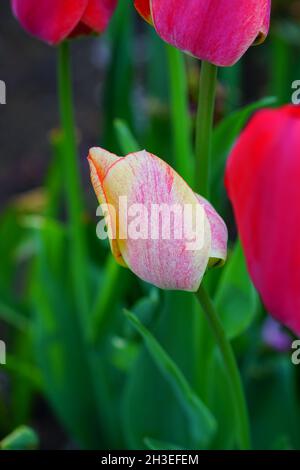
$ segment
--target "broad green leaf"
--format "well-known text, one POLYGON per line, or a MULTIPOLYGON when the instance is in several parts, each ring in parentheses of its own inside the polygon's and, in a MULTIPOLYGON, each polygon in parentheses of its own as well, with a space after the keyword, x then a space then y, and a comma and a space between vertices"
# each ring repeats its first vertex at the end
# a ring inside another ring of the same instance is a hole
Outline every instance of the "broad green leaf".
POLYGON ((138 318, 146 327, 150 326, 156 318, 160 304, 161 299, 159 295, 159 290, 152 286, 148 296, 140 298, 131 309, 132 311, 138 318))
POLYGON ((261 343, 260 343, 257 357, 253 353, 248 366, 247 375, 247 390, 249 403, 249 407, 252 411, 251 416, 255 449, 272 449, 279 446, 284 450, 287 446, 298 450, 300 445, 299 424, 299 415, 300 411, 298 387, 299 383, 299 379, 297 375, 297 368, 291 362, 289 355, 283 355, 275 352, 270 358, 270 355, 262 354, 261 343))
POLYGON ((9 305, 0 298, 0 319, 9 325, 15 328, 24 333, 28 333, 32 327, 30 320, 28 320, 24 314, 16 310, 15 306, 9 305))
POLYGON ((238 241, 230 258, 223 269, 221 278, 219 282, 215 297, 215 305, 222 322, 224 328, 229 339, 233 339, 243 333, 250 325, 256 315, 259 303, 258 295, 251 281, 248 273, 244 256, 240 242, 238 241))
POLYGON ((6 370, 10 373, 21 377, 25 381, 29 381, 36 389, 43 390, 43 382, 40 370, 34 365, 30 363, 21 360, 21 358, 17 356, 9 354, 6 358, 6 370))
POLYGON ((146 437, 144 441, 148 449, 153 450, 163 451, 164 450, 184 450, 184 448, 173 444, 164 442, 146 437))
POLYGON ((122 119, 117 119, 114 123, 116 134, 119 144, 121 151, 125 153, 126 154, 139 151, 140 147, 134 137, 125 121, 120 120, 122 119))
POLYGON ((220 214, 224 212, 225 189, 223 183, 224 171, 227 158, 237 138, 250 117, 255 111, 261 108, 273 106, 276 102, 276 98, 272 97, 268 97, 249 105, 231 114, 220 123, 214 130, 212 144, 212 162, 211 185, 211 192, 212 196, 211 201, 215 208, 219 210, 220 214))
POLYGON ((34 430, 26 426, 20 426, 9 435, 0 442, 0 450, 33 450, 38 448, 39 444, 39 439, 37 435, 34 430))
POLYGON ((217 420, 220 424, 216 434, 211 445, 212 449, 235 449, 234 445, 237 440, 237 431, 235 415, 235 409, 232 397, 232 392, 231 388, 221 355, 217 349, 214 349, 209 367, 209 373, 207 378, 208 396, 208 406, 212 411, 217 420))
POLYGON ((154 362, 165 379, 171 386, 181 406, 185 413, 189 423, 190 431, 193 440, 202 446, 207 444, 213 435, 216 429, 216 423, 211 413, 192 389, 185 377, 170 356, 166 352, 154 337, 142 324, 134 315, 127 311, 126 314, 132 324, 142 336, 148 351, 154 362))
POLYGON ((87 347, 78 317, 77 308, 70 285, 70 274, 66 268, 69 264, 68 259, 67 240, 65 232, 60 225, 45 218, 40 225, 36 227, 36 239, 39 250, 38 258, 32 274, 31 285, 31 291, 33 308, 35 357, 42 373, 46 395, 61 422, 73 438, 84 448, 97 448, 109 441, 109 424, 114 425, 111 416, 107 417, 111 409, 105 401, 103 390, 106 386, 102 370, 103 366, 101 354, 94 355, 87 347))
MULTIPOLYGON (((148 436, 164 442, 170 442, 186 448, 195 448, 200 444, 193 440, 190 431, 190 425, 185 410, 178 405, 178 401, 170 384, 163 379, 162 375, 145 346, 141 346, 137 359, 130 371, 123 395, 123 419, 124 433, 129 447, 135 449, 144 448, 144 439, 148 436)), ((181 292, 161 292, 160 308, 156 319, 151 326, 151 330, 163 348, 182 372, 193 389, 198 393, 202 392, 202 380, 203 369, 206 359, 205 346, 201 339, 202 313, 195 297, 189 293, 181 292)))
POLYGON ((276 104, 276 98, 272 97, 267 97, 260 100, 232 113, 227 117, 215 128, 213 136, 213 160, 214 166, 218 167, 213 169, 216 173, 225 162, 224 159, 230 150, 239 134, 252 114, 257 110, 263 108, 273 106, 276 104))

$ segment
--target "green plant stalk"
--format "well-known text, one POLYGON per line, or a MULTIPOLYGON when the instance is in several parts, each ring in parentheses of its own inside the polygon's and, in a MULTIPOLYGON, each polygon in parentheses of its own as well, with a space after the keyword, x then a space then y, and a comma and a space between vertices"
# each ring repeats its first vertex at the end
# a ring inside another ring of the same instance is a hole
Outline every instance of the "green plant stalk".
POLYGON ((250 435, 249 420, 245 397, 239 371, 231 345, 227 338, 221 323, 215 310, 212 301, 204 288, 201 285, 196 295, 217 342, 220 350, 230 383, 236 415, 237 429, 237 433, 240 448, 244 450, 250 449, 250 435))
POLYGON ((58 84, 61 124, 64 139, 63 144, 64 151, 62 153, 68 213, 69 220, 70 240, 70 254, 71 272, 74 290, 76 297, 76 302, 78 309, 84 320, 88 311, 87 268, 86 263, 87 258, 84 232, 82 227, 83 207, 82 192, 77 154, 76 135, 74 119, 71 78, 70 61, 69 42, 64 42, 59 46, 58 53, 58 84))
POLYGON ((63 147, 64 143, 63 136, 61 130, 56 130, 51 133, 50 142, 52 150, 52 159, 49 166, 48 173, 46 178, 45 185, 47 196, 47 201, 46 206, 44 212, 46 217, 57 218, 60 208, 60 200, 62 195, 63 189, 64 178, 63 177, 63 169, 61 164, 63 157, 64 148, 63 147))
POLYGON ((214 65, 204 61, 202 63, 199 90, 199 94, 198 109, 196 123, 196 146, 195 150, 196 158, 196 176, 195 191, 209 200, 210 187, 210 166, 212 141, 213 123, 215 99, 217 79, 217 67, 214 65))
MULTIPOLYGON (((200 83, 199 90, 199 99, 196 126, 196 146, 195 150, 196 158, 196 191, 203 196, 209 199, 210 187, 210 172, 214 109, 217 79, 217 67, 207 62, 202 62, 200 83)), ((224 330, 208 294, 203 286, 200 287, 196 295, 211 329, 221 353, 230 384, 236 417, 238 442, 241 449, 245 450, 250 448, 250 433, 249 420, 245 397, 239 371, 231 345, 227 338, 224 330)))
POLYGON ((172 46, 166 45, 169 68, 170 91, 171 119, 174 148, 175 164, 175 168, 185 180, 192 186, 194 171, 192 157, 191 132, 191 121, 188 109, 188 88, 186 74, 186 68, 183 53, 172 46))

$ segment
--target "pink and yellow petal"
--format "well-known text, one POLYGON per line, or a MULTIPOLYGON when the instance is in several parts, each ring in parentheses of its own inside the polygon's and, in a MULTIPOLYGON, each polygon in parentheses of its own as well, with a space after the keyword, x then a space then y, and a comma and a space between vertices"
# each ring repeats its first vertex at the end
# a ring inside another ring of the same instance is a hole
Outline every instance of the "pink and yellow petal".
MULTIPOLYGON (((124 259, 133 272, 146 281, 164 289, 177 289, 193 291, 197 290, 207 267, 211 245, 210 227, 207 218, 204 216, 204 246, 199 250, 187 250, 187 240, 183 238, 179 240, 172 239, 163 239, 160 232, 158 240, 152 239, 149 232, 147 239, 132 240, 129 236, 128 240, 119 240, 119 246, 124 259)), ((126 156, 122 163, 115 165, 109 172, 105 183, 113 185, 116 180, 119 185, 118 193, 128 195, 128 205, 141 204, 147 209, 149 231, 152 226, 151 211, 153 204, 171 206, 175 204, 182 206, 189 203, 194 209, 198 204, 197 200, 189 186, 164 162, 157 157, 146 152, 140 152, 126 156)))
POLYGON ((190 205, 193 209, 202 207, 191 189, 171 167, 157 157, 146 152, 139 152, 120 159, 116 157, 110 159, 110 164, 106 164, 105 168, 100 175, 102 179, 102 190, 109 202, 119 211, 119 196, 126 196, 128 207, 138 204, 146 208, 145 222, 144 226, 148 226, 148 231, 143 239, 134 239, 129 235, 127 239, 118 239, 118 248, 125 262, 135 274, 144 280, 164 289, 193 291, 197 290, 207 267, 211 250, 211 231, 208 219, 204 211, 202 220, 203 238, 203 245, 196 249, 187 249, 187 244, 192 238, 182 237, 178 239, 174 239, 174 220, 170 239, 163 239, 160 229, 156 240, 151 236, 152 225, 151 212, 153 205, 164 205, 168 207, 190 205))
POLYGON ((201 204, 203 204, 207 216, 210 223, 211 232, 212 236, 212 241, 211 248, 209 267, 218 265, 219 266, 224 264, 227 258, 227 254, 228 232, 227 227, 225 223, 221 217, 214 208, 206 199, 199 195, 197 197, 201 204))

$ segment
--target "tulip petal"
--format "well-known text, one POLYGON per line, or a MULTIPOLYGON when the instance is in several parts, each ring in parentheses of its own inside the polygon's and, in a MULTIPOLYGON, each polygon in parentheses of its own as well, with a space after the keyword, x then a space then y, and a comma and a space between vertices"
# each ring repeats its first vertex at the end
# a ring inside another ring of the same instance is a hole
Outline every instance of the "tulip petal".
POLYGON ((135 8, 136 8, 139 13, 145 20, 151 24, 152 22, 150 6, 150 0, 135 0, 134 3, 135 8))
POLYGON ((211 232, 212 236, 212 240, 209 267, 221 266, 225 263, 227 256, 228 231, 226 224, 210 203, 204 198, 197 194, 197 197, 201 204, 203 204, 207 216, 210 223, 211 232))
POLYGON ((221 66, 229 66, 237 62, 250 46, 259 38, 266 35, 269 27, 270 7, 270 0, 247 0, 247 2, 239 0, 193 0, 150 0, 153 23, 159 35, 167 42, 182 50, 186 51, 199 58, 221 66))
POLYGON ((78 24, 88 4, 88 0, 50 0, 39 0, 37 5, 37 0, 12 0, 12 7, 15 15, 26 31, 50 44, 56 44, 67 38, 78 24))
POLYGON ((254 45, 259 45, 263 43, 267 37, 270 26, 270 20, 271 4, 271 0, 268 0, 267 10, 267 14, 265 16, 263 24, 260 31, 259 32, 257 37, 253 44, 254 45))
POLYGON ((89 27, 92 31, 100 33, 105 30, 114 11, 117 5, 117 0, 89 0, 85 11, 81 20, 85 25, 89 27))
POLYGON ((276 110, 264 110, 257 113, 243 132, 232 152, 228 161, 226 173, 226 187, 233 206, 240 236, 246 256, 248 268, 253 281, 262 298, 267 310, 279 321, 292 329, 295 333, 300 334, 300 248, 299 240, 300 220, 300 106, 286 106, 276 110))
MULTIPOLYGON (((153 217, 151 218, 153 205, 164 205, 169 208, 176 206, 183 209, 183 205, 188 205, 194 209, 203 207, 198 201, 192 190, 172 168, 157 157, 145 151, 131 154, 124 158, 119 158, 100 149, 92 149, 88 157, 92 163, 92 176, 93 184, 100 201, 104 198, 115 207, 118 214, 120 207, 120 196, 127 196, 127 202, 129 209, 137 204, 142 205, 147 211, 139 230, 145 234, 144 238, 133 239, 128 230, 128 238, 115 240, 117 247, 114 251, 121 253, 122 259, 133 272, 144 280, 164 289, 175 290, 197 291, 208 264, 211 251, 211 231, 209 222, 204 210, 201 211, 202 217, 202 245, 194 249, 187 248, 191 238, 189 233, 178 239, 173 236, 176 223, 172 218, 171 236, 168 240, 162 236, 163 219, 159 219, 157 239, 152 236, 153 217), (93 167, 97 169, 96 174, 93 167)), ((132 219, 127 224, 129 230, 132 219)), ((120 225, 120 218, 115 225, 120 225)))

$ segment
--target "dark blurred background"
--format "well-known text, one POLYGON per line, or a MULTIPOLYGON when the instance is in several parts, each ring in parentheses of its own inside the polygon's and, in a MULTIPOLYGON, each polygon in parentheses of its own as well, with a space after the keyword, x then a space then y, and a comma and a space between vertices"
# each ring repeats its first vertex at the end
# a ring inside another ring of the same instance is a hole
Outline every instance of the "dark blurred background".
MULTIPOLYGON (((56 87, 56 50, 26 34, 12 16, 9 0, 2 0, 0 20, 0 78, 7 83, 7 105, 0 108, 0 140, 1 144, 0 177, 0 202, 1 208, 13 195, 35 187, 43 182, 50 157, 49 138, 51 131, 58 127, 58 122, 56 87)), ((236 68, 220 71, 221 83, 219 90, 218 110, 222 116, 226 104, 230 107, 252 101, 264 95, 276 93, 281 86, 281 98, 286 98, 290 92, 288 82, 282 87, 284 80, 288 79, 291 62, 297 60, 298 54, 286 54, 288 48, 291 44, 295 46, 299 38, 298 33, 289 22, 292 18, 297 21, 300 17, 299 0, 273 0, 273 24, 272 33, 275 39, 272 43, 268 38, 267 44, 258 50, 253 47, 236 68), (234 88, 230 90, 226 85, 231 80, 234 88)), ((103 102, 103 90, 105 74, 109 66, 112 51, 106 34, 103 38, 89 38, 72 42, 72 52, 74 72, 74 92, 76 107, 76 116, 79 133, 81 165, 85 176, 87 172, 84 159, 88 148, 99 141, 99 135, 103 134, 103 122, 101 118, 101 106, 103 102)), ((151 51, 147 50, 147 37, 151 36, 150 28, 146 25, 134 13, 134 49, 130 52, 135 56, 130 58, 134 69, 130 79, 137 75, 131 106, 135 109, 134 100, 141 100, 145 91, 140 86, 151 80, 151 75, 139 75, 147 59, 151 58, 151 51)), ((164 108, 160 108, 159 95, 147 105, 151 112, 162 112, 164 108)), ((190 66, 191 92, 197 81, 197 77, 193 77, 194 69, 190 66)), ((143 121, 143 116, 135 116, 135 119, 143 121)), ((164 82, 164 70, 159 70, 164 82)), ((120 81, 128 79, 120 76, 120 81)))
MULTIPOLYGON (((7 104, 0 107, 0 140, 1 144, 0 175, 0 204, 2 208, 12 196, 36 187, 43 182, 51 156, 51 149, 49 144, 50 134, 59 124, 56 88, 56 50, 31 37, 25 33, 12 15, 9 0, 2 0, 0 19, 0 79, 5 81, 7 89, 7 104)), ((76 118, 78 123, 82 168, 87 167, 84 158, 88 148, 98 141, 101 127, 100 100, 105 67, 108 61, 109 49, 105 41, 97 38, 86 38, 82 41, 72 41, 72 53, 74 72, 74 92, 76 107, 76 118)))

